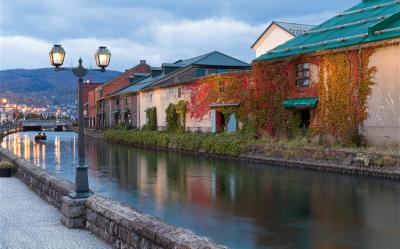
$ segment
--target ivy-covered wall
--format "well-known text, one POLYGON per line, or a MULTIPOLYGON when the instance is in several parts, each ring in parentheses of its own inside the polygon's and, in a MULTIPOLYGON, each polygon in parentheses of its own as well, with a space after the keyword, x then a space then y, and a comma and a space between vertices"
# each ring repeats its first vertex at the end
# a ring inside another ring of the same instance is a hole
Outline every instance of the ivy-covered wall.
POLYGON ((318 107, 311 109, 311 121, 309 133, 312 136, 318 136, 322 138, 331 137, 342 143, 349 143, 357 137, 359 124, 367 118, 367 99, 370 94, 376 68, 367 66, 369 59, 374 49, 355 49, 354 50, 338 51, 321 55, 305 55, 292 57, 278 61, 257 61, 253 63, 253 70, 249 72, 243 72, 215 75, 199 79, 190 85, 190 97, 187 102, 189 118, 200 120, 210 111, 209 104, 234 103, 240 103, 237 113, 239 121, 243 123, 252 123, 260 132, 275 137, 289 137, 293 132, 293 124, 297 117, 292 117, 293 111, 283 108, 283 101, 292 98, 300 98, 319 97, 318 107), (296 71, 297 65, 302 63, 310 63, 311 83, 309 87, 296 87, 296 71))

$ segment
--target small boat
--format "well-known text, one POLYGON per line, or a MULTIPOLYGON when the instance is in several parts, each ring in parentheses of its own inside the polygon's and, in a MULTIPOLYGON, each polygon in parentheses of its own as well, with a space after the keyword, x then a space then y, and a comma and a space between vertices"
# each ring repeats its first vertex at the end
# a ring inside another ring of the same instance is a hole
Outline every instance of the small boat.
POLYGON ((36 141, 45 140, 47 139, 45 138, 47 138, 45 133, 38 133, 38 134, 34 136, 34 138, 36 141))

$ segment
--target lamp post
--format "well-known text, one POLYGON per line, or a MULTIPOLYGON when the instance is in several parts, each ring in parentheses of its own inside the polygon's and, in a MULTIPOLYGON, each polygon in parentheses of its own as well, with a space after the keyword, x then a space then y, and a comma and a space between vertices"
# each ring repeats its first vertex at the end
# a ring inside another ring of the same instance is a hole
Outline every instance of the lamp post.
MULTIPOLYGON (((78 166, 76 167, 75 182, 75 193, 71 193, 70 196, 72 198, 86 198, 91 195, 89 187, 88 176, 85 154, 84 131, 83 103, 83 77, 87 74, 87 70, 82 65, 82 60, 80 57, 78 67, 71 70, 78 79, 77 85, 78 91, 78 160, 78 166)), ((65 51, 61 45, 54 45, 49 53, 50 59, 51 64, 54 66, 56 71, 62 70, 66 70, 61 67, 64 61, 65 55, 65 51)), ((109 65, 111 54, 109 50, 105 47, 99 47, 95 54, 95 58, 97 66, 101 68, 100 71, 105 73, 105 68, 109 65)))

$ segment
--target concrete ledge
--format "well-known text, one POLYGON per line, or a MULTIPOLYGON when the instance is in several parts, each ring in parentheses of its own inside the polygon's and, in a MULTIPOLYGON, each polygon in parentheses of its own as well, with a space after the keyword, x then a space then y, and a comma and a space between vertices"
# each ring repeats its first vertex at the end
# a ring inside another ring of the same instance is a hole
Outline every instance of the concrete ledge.
POLYGON ((86 203, 86 228, 112 244, 117 248, 149 248, 147 249, 158 248, 172 249, 179 248, 185 249, 194 248, 198 248, 221 249, 226 247, 217 244, 208 238, 197 236, 193 232, 167 224, 158 218, 147 215, 112 200, 95 195, 89 198, 86 203))

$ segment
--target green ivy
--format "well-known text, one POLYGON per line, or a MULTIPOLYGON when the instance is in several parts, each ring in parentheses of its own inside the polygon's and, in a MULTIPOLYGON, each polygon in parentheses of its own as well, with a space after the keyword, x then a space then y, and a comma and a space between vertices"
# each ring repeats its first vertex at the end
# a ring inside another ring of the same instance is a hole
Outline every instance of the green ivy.
POLYGON ((288 116, 287 123, 287 134, 288 138, 292 139, 300 136, 304 136, 305 132, 306 132, 306 128, 301 127, 301 124, 302 122, 300 113, 296 111, 290 111, 288 116))
POLYGON ((176 105, 170 103, 168 107, 167 107, 165 111, 166 113, 166 117, 167 131, 177 131, 180 125, 180 122, 178 114, 176 109, 176 105))
POLYGON ((176 105, 176 109, 179 114, 179 115, 181 122, 182 126, 185 127, 186 127, 186 120, 187 106, 185 102, 186 101, 180 100, 176 105))
POLYGON ((166 110, 165 109, 166 115, 167 131, 174 132, 181 131, 185 131, 185 123, 187 108, 185 103, 182 99, 176 104, 174 104, 170 103, 166 110))
POLYGON ((142 128, 145 130, 150 130, 152 131, 157 130, 157 114, 156 107, 154 107, 146 109, 146 116, 147 122, 145 126, 142 128))

